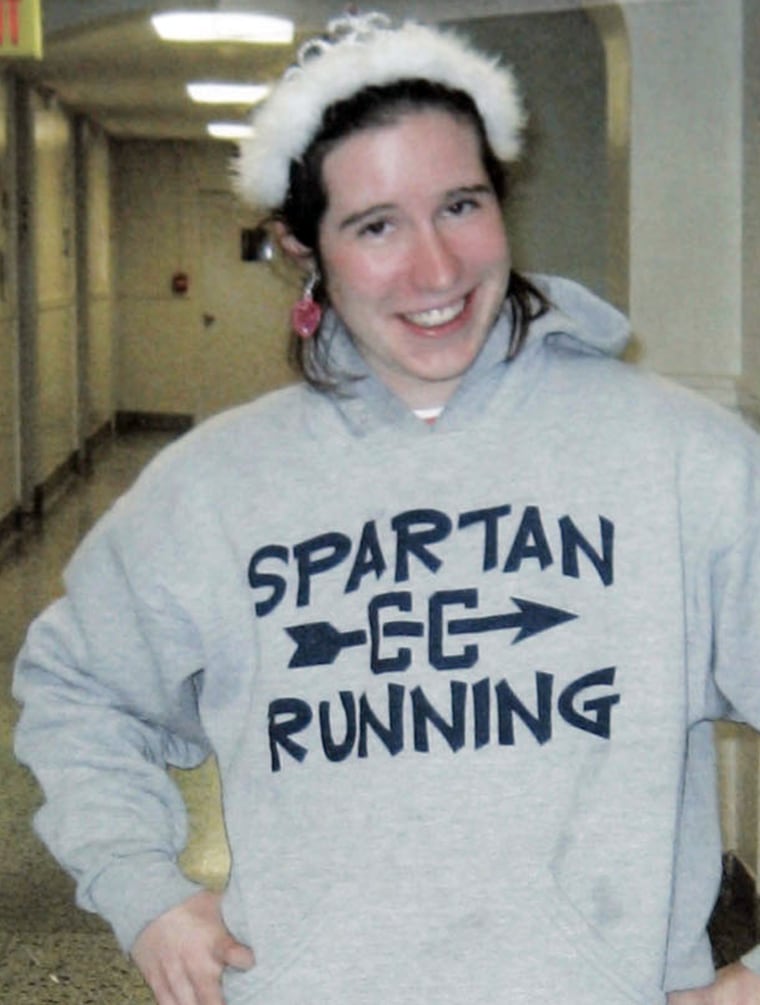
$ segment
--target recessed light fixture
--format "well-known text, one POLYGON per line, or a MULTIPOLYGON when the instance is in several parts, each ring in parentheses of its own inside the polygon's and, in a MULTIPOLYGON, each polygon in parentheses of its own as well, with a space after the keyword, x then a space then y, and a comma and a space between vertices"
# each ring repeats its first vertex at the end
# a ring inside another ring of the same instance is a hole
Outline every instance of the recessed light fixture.
POLYGON ((294 23, 287 19, 270 16, 228 11, 177 11, 157 14, 150 18, 154 28, 161 38, 167 41, 192 42, 229 42, 271 44, 289 44, 294 38, 294 23))
POLYGON ((270 89, 267 85, 257 84, 219 83, 209 82, 196 82, 187 84, 187 93, 192 100, 199 103, 212 104, 233 104, 250 106, 261 100, 269 93, 270 89))
POLYGON ((253 128, 249 125, 244 123, 228 122, 212 122, 207 125, 207 131, 213 138, 218 139, 235 141, 250 138, 253 134, 253 128))

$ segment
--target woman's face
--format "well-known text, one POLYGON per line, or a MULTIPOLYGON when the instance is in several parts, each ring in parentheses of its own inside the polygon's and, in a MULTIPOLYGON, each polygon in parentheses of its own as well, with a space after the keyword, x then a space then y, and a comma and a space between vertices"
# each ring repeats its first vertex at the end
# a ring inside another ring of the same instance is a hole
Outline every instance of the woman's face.
POLYGON ((510 255, 501 210, 481 160, 477 133, 467 121, 437 109, 404 114, 392 124, 365 129, 346 138, 327 154, 322 169, 328 200, 319 233, 320 250, 330 302, 351 333, 358 348, 378 377, 411 408, 444 405, 480 351, 504 301, 510 269, 510 255))

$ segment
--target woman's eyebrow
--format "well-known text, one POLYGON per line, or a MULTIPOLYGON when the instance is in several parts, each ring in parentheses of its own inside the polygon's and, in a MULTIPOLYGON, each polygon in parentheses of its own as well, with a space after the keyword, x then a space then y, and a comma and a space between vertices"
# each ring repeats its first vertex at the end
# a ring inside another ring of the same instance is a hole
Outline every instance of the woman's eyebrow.
POLYGON ((458 186, 444 193, 444 201, 457 196, 468 195, 489 194, 493 194, 493 189, 488 183, 475 183, 477 184, 458 186))
POLYGON ((356 211, 343 219, 340 223, 338 229, 343 230, 362 222, 365 218, 370 217, 380 212, 388 212, 394 208, 393 204, 389 203, 384 203, 371 206, 363 210, 356 211))

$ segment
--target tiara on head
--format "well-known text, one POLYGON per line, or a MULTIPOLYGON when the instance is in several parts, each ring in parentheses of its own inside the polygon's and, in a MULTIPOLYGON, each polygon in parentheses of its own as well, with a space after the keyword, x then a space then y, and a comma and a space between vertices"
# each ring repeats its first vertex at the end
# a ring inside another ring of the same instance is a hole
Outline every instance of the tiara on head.
POLYGON ((488 139, 498 159, 509 162, 519 155, 525 117, 513 74, 494 57, 486 56, 454 33, 409 21, 394 29, 387 16, 376 12, 363 15, 346 15, 329 22, 325 34, 302 44, 295 64, 289 68, 263 104, 253 113, 253 135, 241 143, 235 170, 238 193, 248 202, 266 210, 281 206, 288 191, 290 162, 300 157, 318 132, 325 110, 336 102, 344 100, 368 86, 388 84, 405 79, 422 78, 465 92, 472 98, 484 122, 488 139))

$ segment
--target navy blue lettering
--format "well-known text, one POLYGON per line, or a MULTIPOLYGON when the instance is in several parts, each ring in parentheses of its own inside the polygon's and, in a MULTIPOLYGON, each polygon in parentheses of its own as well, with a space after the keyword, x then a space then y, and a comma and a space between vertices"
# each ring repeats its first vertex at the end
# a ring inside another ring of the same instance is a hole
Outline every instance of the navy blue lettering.
POLYGON ((279 751, 280 747, 300 763, 306 758, 307 749, 291 739, 291 734, 299 732, 307 728, 312 719, 312 710, 307 702, 296 698, 280 698, 272 701, 269 706, 268 716, 269 724, 269 741, 272 772, 278 772, 281 768, 280 755, 279 751), (288 717, 280 720, 281 716, 288 717))
POLYGON ((358 756, 365 759, 368 755, 367 738, 369 728, 377 736, 391 755, 396 756, 403 748, 403 705, 405 689, 402 685, 388 684, 388 726, 380 721, 369 704, 366 694, 361 694, 359 708, 359 735, 358 756))
MULTIPOLYGON (((372 698, 376 705, 385 700, 384 713, 378 714, 365 693, 358 697, 348 690, 339 691, 340 711, 336 699, 320 701, 317 709, 322 752, 329 762, 340 763, 353 756, 366 759, 370 753, 370 733, 375 737, 375 750, 383 749, 393 757, 404 749, 405 714, 411 720, 414 752, 430 753, 431 734, 434 730, 453 753, 468 747, 476 751, 494 741, 503 747, 514 747, 518 741, 518 720, 539 745, 544 745, 553 738, 553 721, 563 720, 569 727, 606 739, 611 736, 611 708, 622 700, 619 694, 599 693, 583 701, 584 693, 592 688, 611 687, 615 679, 615 667, 608 667, 582 675, 565 687, 553 708, 554 674, 534 672, 535 704, 530 708, 504 678, 495 683, 486 677, 472 684, 455 680, 449 682, 449 702, 447 710, 442 709, 443 695, 436 705, 419 684, 409 691, 409 707, 405 708, 407 691, 402 685, 388 684, 384 693, 372 698), (495 694, 497 736, 492 739, 491 691, 495 694), (471 692, 472 736, 468 745, 468 700, 471 692)), ((272 701, 269 706, 269 741, 272 772, 281 771, 285 755, 302 764, 310 750, 294 737, 304 732, 313 720, 313 710, 305 700, 289 697, 272 701)))
POLYGON ((475 749, 479 749, 490 742, 490 681, 487 677, 472 685, 473 696, 474 730, 475 749))
POLYGON ((391 525, 397 536, 397 543, 395 577, 396 583, 409 580, 409 556, 413 555, 428 569, 434 572, 441 566, 441 560, 429 550, 427 546, 442 541, 449 536, 452 526, 450 518, 444 513, 434 509, 418 509, 402 513, 392 518, 391 525))
POLYGON ((287 564, 288 560, 288 550, 282 545, 268 545, 257 550, 251 558, 248 568, 248 582, 252 589, 269 588, 272 592, 266 599, 256 602, 255 607, 256 614, 261 617, 265 616, 275 609, 285 595, 286 587, 286 582, 283 577, 275 573, 260 572, 257 567, 260 561, 271 558, 287 564))
POLYGON ((347 535, 337 532, 329 532, 317 536, 294 546, 293 551, 298 567, 298 580, 297 603, 298 607, 308 605, 310 601, 311 578, 315 575, 329 570, 340 564, 350 552, 351 542, 347 535), (318 557, 321 551, 323 556, 318 557))
POLYGON ((563 574, 570 577, 579 578, 578 550, 582 550, 592 563, 604 585, 609 587, 613 582, 613 559, 614 525, 611 521, 601 516, 599 517, 602 551, 601 556, 580 532, 570 517, 566 515, 559 520, 562 542, 562 560, 563 574))
POLYGON ((460 529, 482 522, 484 527, 483 571, 487 571, 496 567, 498 560, 498 522, 500 517, 510 515, 512 506, 506 504, 501 506, 467 512, 460 515, 458 525, 460 529))
POLYGON ((411 693, 414 728, 414 749, 420 752, 429 751, 428 730, 428 722, 433 724, 447 742, 451 750, 456 751, 462 748, 465 742, 465 712, 467 693, 467 684, 460 682, 450 682, 451 702, 451 722, 446 722, 429 701, 420 687, 414 688, 411 693))
POLYGON ((517 571, 524 560, 528 558, 537 559, 542 570, 554 562, 543 527, 539 508, 535 506, 529 506, 525 509, 511 548, 504 567, 504 572, 512 572, 517 571))
POLYGON ((386 564, 378 538, 376 525, 374 521, 368 521, 364 526, 356 555, 349 578, 344 592, 349 593, 357 590, 363 577, 372 572, 378 580, 386 570, 386 564))
POLYGON ((357 721, 355 699, 353 693, 349 691, 340 691, 340 697, 345 718, 345 735, 341 743, 336 743, 333 738, 330 717, 330 704, 327 700, 319 703, 319 718, 322 746, 326 756, 331 762, 339 762, 345 760, 351 752, 356 741, 357 731, 357 721))
POLYGON ((584 716, 575 709, 574 702, 577 696, 588 688, 596 686, 612 686, 615 678, 615 667, 609 667, 588 673, 567 686, 560 696, 558 704, 559 712, 568 724, 606 739, 610 738, 611 708, 620 701, 620 695, 614 694, 585 701, 582 706, 584 712, 593 714, 584 716))
POLYGON ((393 656, 381 657, 380 652, 381 639, 388 637, 421 637, 425 627, 419 622, 410 621, 380 622, 380 613, 383 609, 391 607, 404 612, 409 612, 412 608, 412 594, 406 591, 399 591, 379 595, 371 600, 368 606, 371 642, 370 665, 373 673, 403 672, 411 665, 412 653, 408 647, 400 647, 393 656))
POLYGON ((497 700, 499 744, 510 746, 515 743, 514 728, 514 716, 515 712, 532 733, 538 742, 543 745, 551 738, 551 722, 553 679, 551 674, 537 672, 535 676, 537 711, 535 715, 529 711, 505 680, 501 680, 495 687, 497 700))
POLYGON ((463 589, 461 590, 439 591, 431 596, 429 602, 429 629, 428 654, 430 664, 437 670, 452 670, 472 667, 478 660, 478 648, 474 645, 465 645, 459 653, 446 655, 443 650, 444 626, 444 611, 447 606, 458 605, 470 609, 477 608, 478 596, 476 589, 463 589))

